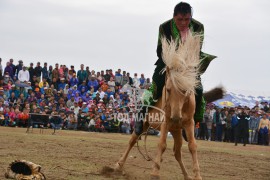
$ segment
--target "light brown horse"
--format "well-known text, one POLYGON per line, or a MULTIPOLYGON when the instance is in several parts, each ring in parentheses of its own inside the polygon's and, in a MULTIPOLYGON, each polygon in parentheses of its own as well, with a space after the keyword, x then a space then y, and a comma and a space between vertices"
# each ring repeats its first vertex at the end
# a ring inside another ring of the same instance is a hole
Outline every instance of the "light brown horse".
MULTIPOLYGON (((195 89, 198 84, 196 77, 198 74, 197 70, 199 65, 200 37, 189 35, 184 43, 171 41, 169 44, 166 39, 162 38, 163 57, 166 68, 163 70, 166 71, 166 80, 162 96, 155 105, 156 108, 151 109, 147 114, 155 113, 159 113, 158 107, 165 112, 165 119, 159 127, 161 133, 158 145, 158 150, 151 175, 154 178, 159 178, 159 173, 162 156, 166 148, 166 141, 168 132, 171 132, 174 140, 174 148, 173 148, 175 157, 181 168, 185 179, 197 179, 201 179, 200 170, 197 155, 197 147, 194 135, 194 121, 193 117, 195 112, 195 89), (185 129, 188 141, 188 147, 192 157, 194 178, 189 176, 181 158, 182 136, 182 129, 185 129)), ((138 136, 133 132, 132 136, 129 142, 129 145, 122 157, 118 161, 115 168, 117 170, 122 170, 124 164, 131 149, 137 141, 138 136)), ((146 116, 144 123, 144 131, 146 131, 149 125, 155 128, 159 125, 154 123, 150 125, 148 120, 149 116, 146 116)))

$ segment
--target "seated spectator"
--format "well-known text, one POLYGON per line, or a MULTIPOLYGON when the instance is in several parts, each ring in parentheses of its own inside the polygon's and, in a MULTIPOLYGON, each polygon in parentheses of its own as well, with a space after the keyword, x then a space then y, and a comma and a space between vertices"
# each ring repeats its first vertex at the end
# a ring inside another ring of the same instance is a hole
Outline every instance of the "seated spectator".
POLYGON ((32 79, 31 81, 30 79, 32 89, 35 89, 36 85, 36 83, 39 84, 39 83, 38 79, 36 75, 34 75, 32 79))
POLYGON ((86 92, 85 86, 84 88, 83 86, 80 92, 80 96, 85 96, 86 92))
POLYGON ((71 87, 75 86, 76 84, 78 86, 79 81, 77 77, 76 78, 76 73, 73 73, 73 75, 71 79, 70 77, 69 83, 71 87))
POLYGON ((99 93, 101 99, 103 99, 105 92, 104 93, 100 87, 97 92, 98 93, 99 93))
POLYGON ((91 98, 89 93, 88 92, 84 94, 86 95, 84 96, 82 96, 83 102, 87 102, 93 99, 91 98))
POLYGON ((94 91, 97 91, 99 87, 99 84, 94 75, 93 74, 88 82, 88 87, 89 89, 94 88, 94 91))
POLYGON ((82 97, 80 97, 78 102, 77 103, 80 108, 81 108, 83 104, 83 100, 82 97))
POLYGON ((129 125, 128 121, 123 121, 122 125, 121 126, 121 132, 123 133, 130 134, 130 129, 131 131, 130 127, 130 123, 129 125))
POLYGON ((78 90, 75 94, 75 98, 74 96, 75 102, 79 102, 80 97, 81 99, 80 94, 78 90))
POLYGON ((78 93, 77 85, 75 85, 71 88, 72 91, 72 93, 74 96, 77 91, 78 93))
POLYGON ((41 82, 39 84, 39 88, 45 88, 45 87, 49 88, 49 85, 47 81, 47 80, 48 79, 43 77, 41 82))
POLYGON ((58 108, 60 109, 59 112, 59 116, 63 125, 62 128, 66 127, 67 129, 68 119, 67 121, 66 111, 64 107, 60 107, 62 108, 58 108))
POLYGON ((63 124, 62 120, 59 116, 57 110, 56 112, 56 108, 51 114, 50 119, 49 117, 49 122, 48 127, 50 127, 54 129, 62 129, 63 124))
POLYGON ((16 98, 18 98, 20 93, 20 91, 16 89, 16 87, 14 83, 11 87, 11 90, 9 92, 10 95, 14 92, 16 98))
POLYGON ((96 126, 95 119, 93 116, 90 120, 88 127, 90 132, 95 132, 96 131, 95 126, 96 126))
POLYGON ((77 120, 75 116, 75 113, 73 112, 71 112, 68 117, 67 120, 68 124, 67 127, 69 130, 74 129, 72 130, 77 130, 77 120))
POLYGON ((66 105, 69 109, 71 106, 74 106, 75 101, 76 103, 74 95, 72 95, 70 100, 67 101, 66 105))
POLYGON ((0 111, 0 126, 3 126, 4 125, 4 121, 5 117, 4 116, 3 111, 0 111))
POLYGON ((66 79, 62 77, 61 79, 60 77, 60 82, 58 84, 58 91, 63 90, 64 90, 66 85, 65 80, 66 79))
POLYGON ((151 85, 150 78, 147 78, 143 86, 144 89, 149 89, 151 85))
POLYGON ((36 99, 40 99, 42 94, 41 95, 40 88, 36 87, 38 88, 35 88, 35 95, 36 99))
POLYGON ((78 114, 77 117, 77 124, 78 122, 77 127, 77 129, 82 130, 87 130, 89 122, 87 122, 86 112, 85 114, 82 110, 83 109, 80 109, 78 114))
POLYGON ((101 99, 100 96, 99 92, 97 92, 95 98, 93 99, 96 103, 97 104, 100 100, 101 99))
POLYGON ((83 80, 82 85, 81 83, 78 87, 78 89, 81 93, 83 88, 84 88, 85 92, 88 91, 88 87, 86 83, 86 80, 83 80))
POLYGON ((16 119, 16 125, 20 127, 27 127, 28 122, 29 118, 29 114, 27 112, 25 108, 21 114, 18 109, 15 109, 16 119))
POLYGON ((112 92, 115 92, 115 85, 116 87, 115 82, 113 78, 114 77, 110 77, 110 79, 107 84, 108 84, 108 85, 112 92))
POLYGON ((83 102, 83 104, 81 108, 82 110, 82 112, 87 113, 88 113, 89 109, 87 106, 87 103, 85 102, 83 102))
POLYGON ((9 91, 11 89, 11 85, 15 83, 14 82, 12 78, 8 75, 6 75, 8 74, 4 75, 4 83, 3 81, 4 85, 8 85, 9 91))
POLYGON ((97 132, 104 132, 105 130, 105 129, 102 122, 101 118, 97 116, 95 122, 95 128, 97 132))
POLYGON ((146 80, 143 73, 142 75, 141 73, 141 77, 139 78, 140 84, 140 86, 143 86, 146 80))
POLYGON ((107 105, 109 101, 108 94, 104 94, 104 97, 102 99, 104 104, 107 105))
POLYGON ((16 102, 17 104, 17 97, 16 99, 15 94, 16 93, 12 92, 10 97, 8 99, 9 105, 13 106, 16 102))
MULTIPOLYGON (((64 89, 63 90, 63 94, 68 95, 69 91, 69 86, 70 85, 66 84, 64 89)), ((72 92, 72 91, 71 90, 71 92, 72 92)))
POLYGON ((103 92, 106 92, 109 87, 107 83, 107 81, 106 83, 105 81, 101 83, 101 87, 100 87, 103 92))
POLYGON ((140 81, 138 77, 137 78, 137 73, 134 74, 133 82, 133 86, 137 88, 140 86, 140 81))
POLYGON ((8 114, 6 114, 5 113, 4 118, 3 126, 10 126, 10 119, 8 114))
POLYGON ((35 101, 36 103, 37 99, 35 96, 35 93, 33 92, 30 93, 32 94, 28 97, 27 101, 30 103, 31 103, 35 101))
POLYGON ((0 91, 4 93, 3 94, 2 98, 6 99, 5 100, 9 98, 10 96, 9 90, 7 85, 6 85, 2 87, 0 87, 0 91))

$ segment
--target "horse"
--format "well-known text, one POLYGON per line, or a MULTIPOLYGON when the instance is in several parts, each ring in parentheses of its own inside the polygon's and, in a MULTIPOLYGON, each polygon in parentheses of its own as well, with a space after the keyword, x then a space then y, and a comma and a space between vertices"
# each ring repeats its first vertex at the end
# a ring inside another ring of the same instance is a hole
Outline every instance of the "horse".
MULTIPOLYGON (((200 35, 192 35, 191 32, 183 43, 172 40, 169 43, 166 38, 162 38, 162 42, 163 54, 162 53, 163 60, 166 66, 163 71, 163 74, 166 70, 166 78, 164 87, 162 92, 162 96, 156 103, 154 108, 150 109, 144 121, 144 132, 146 132, 149 127, 157 128, 161 131, 158 147, 157 155, 154 161, 153 169, 151 175, 152 179, 159 179, 160 175, 159 174, 162 155, 167 147, 166 140, 168 132, 172 134, 174 141, 174 147, 173 149, 175 158, 178 162, 183 173, 185 180, 193 179, 201 180, 200 170, 197 155, 197 148, 196 141, 194 137, 194 119, 193 119, 195 111, 195 89, 198 85, 197 75, 198 75, 200 44, 200 35), (194 178, 189 175, 182 160, 181 148, 182 146, 182 129, 185 129, 187 137, 189 150, 192 156, 194 178), (158 113, 160 108, 165 112, 164 121, 161 123, 149 123, 149 114, 154 113, 158 113)), ((127 148, 123 156, 119 159, 114 168, 115 171, 121 171, 131 149, 135 144, 137 142, 138 136, 133 132, 127 148)), ((212 97, 208 93, 206 97, 212 97)))

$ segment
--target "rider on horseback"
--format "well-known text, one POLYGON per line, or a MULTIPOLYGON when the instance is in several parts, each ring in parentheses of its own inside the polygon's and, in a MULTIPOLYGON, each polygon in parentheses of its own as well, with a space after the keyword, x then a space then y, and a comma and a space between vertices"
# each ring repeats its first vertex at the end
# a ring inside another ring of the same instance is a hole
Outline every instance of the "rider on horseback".
MULTIPOLYGON (((162 59, 162 49, 161 38, 165 36, 168 41, 175 40, 179 40, 183 43, 189 33, 201 35, 201 46, 203 41, 204 36, 204 25, 192 18, 192 8, 189 4, 184 2, 181 2, 175 6, 174 11, 173 18, 167 21, 160 25, 159 30, 157 53, 158 59, 155 64, 156 66, 152 79, 153 81, 150 90, 153 95, 152 106, 155 101, 159 99, 162 95, 163 87, 165 83, 165 72, 163 73, 161 72, 165 66, 165 65, 162 59)), ((205 101, 203 97, 203 87, 202 87, 200 75, 204 73, 210 63, 216 56, 211 55, 201 52, 200 53, 200 59, 201 63, 199 71, 200 73, 197 78, 201 84, 196 89, 196 97, 195 95, 196 103, 196 108, 194 118, 195 122, 200 122, 203 118, 205 107, 205 101)), ((138 120, 135 124, 135 131, 136 135, 140 135, 143 131, 143 120, 138 120)), ((145 113, 145 108, 143 108, 140 113, 145 113)))

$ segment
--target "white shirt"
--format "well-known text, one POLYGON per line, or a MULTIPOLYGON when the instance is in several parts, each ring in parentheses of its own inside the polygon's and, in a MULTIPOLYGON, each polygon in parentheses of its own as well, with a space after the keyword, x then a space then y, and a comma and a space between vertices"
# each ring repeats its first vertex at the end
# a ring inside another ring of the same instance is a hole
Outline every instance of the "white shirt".
POLYGON ((22 82, 26 81, 27 82, 28 82, 30 78, 29 71, 27 70, 23 71, 25 70, 20 70, 18 74, 18 79, 22 82))
POLYGON ((139 78, 135 77, 133 79, 133 86, 137 87, 137 89, 140 85, 140 81, 139 78))

